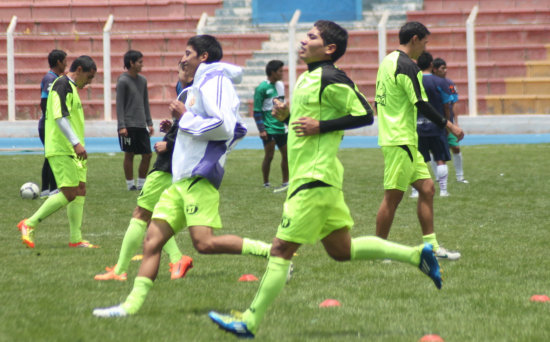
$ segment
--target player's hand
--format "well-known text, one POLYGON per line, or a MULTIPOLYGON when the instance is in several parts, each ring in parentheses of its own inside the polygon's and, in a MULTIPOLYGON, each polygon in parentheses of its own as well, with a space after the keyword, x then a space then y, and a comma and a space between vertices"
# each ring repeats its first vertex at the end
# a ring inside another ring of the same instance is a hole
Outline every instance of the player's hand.
POLYGON ((74 149, 78 159, 81 160, 86 160, 87 158, 87 153, 84 147, 79 143, 73 146, 74 149))
POLYGON ((149 134, 151 136, 155 135, 154 134, 154 126, 150 125, 152 126, 148 126, 149 134))
POLYGON ((178 117, 182 115, 185 111, 185 106, 181 101, 177 100, 173 100, 169 106, 169 108, 173 116, 174 117, 178 117), (173 114, 176 113, 176 115, 173 114))
POLYGON ((298 137, 304 136, 308 136, 318 134, 320 133, 320 128, 319 121, 315 119, 308 117, 300 117, 298 120, 291 123, 293 129, 298 137))
POLYGON ((279 101, 278 99, 273 99, 273 105, 272 114, 277 120, 281 121, 285 121, 288 117, 290 113, 289 108, 287 103, 279 101))
POLYGON ((160 132, 166 133, 167 132, 171 129, 172 125, 172 121, 170 120, 164 120, 160 122, 159 128, 160 132))
POLYGON ((154 150, 158 153, 163 153, 167 151, 167 142, 165 141, 161 141, 154 144, 154 150))
POLYGON ((128 136, 128 132, 126 128, 123 128, 119 129, 118 133, 122 136, 126 137, 128 136))
MULTIPOLYGON (((462 129, 459 126, 452 124, 448 127, 452 134, 454 134, 457 138, 458 141, 462 140, 464 137, 464 133, 462 129)), ((450 122, 449 120, 448 123, 450 122)))
POLYGON ((260 138, 264 141, 267 141, 268 135, 266 131, 263 131, 259 133, 260 138))

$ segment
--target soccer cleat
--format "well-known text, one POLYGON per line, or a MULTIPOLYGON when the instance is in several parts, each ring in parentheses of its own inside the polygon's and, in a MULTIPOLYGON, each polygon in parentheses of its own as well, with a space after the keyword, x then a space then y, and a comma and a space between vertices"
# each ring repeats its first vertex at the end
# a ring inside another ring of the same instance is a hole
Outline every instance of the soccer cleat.
POLYGON ((414 188, 412 188, 411 193, 409 197, 412 198, 418 198, 419 194, 417 190, 414 188))
POLYGON ((287 183, 283 183, 280 187, 276 187, 273 191, 273 193, 278 193, 287 191, 287 190, 289 186, 289 184, 287 183))
POLYGON ((187 271, 193 267, 193 260, 189 256, 183 255, 181 259, 177 262, 168 264, 170 265, 171 278, 172 280, 181 278, 185 277, 187 271))
POLYGON ((268 182, 263 184, 263 188, 266 188, 267 189, 271 187, 270 183, 268 182))
POLYGON ((33 239, 34 235, 34 228, 27 225, 26 222, 27 219, 24 219, 19 222, 17 226, 21 234, 22 243, 26 245, 29 248, 34 248, 35 246, 33 239))
POLYGON ((221 314, 213 311, 210 311, 208 315, 213 322, 217 324, 219 328, 231 333, 235 335, 240 338, 254 338, 254 334, 249 330, 246 324, 242 319, 232 315, 221 314))
POLYGON ((73 243, 69 242, 69 247, 76 248, 99 248, 99 246, 98 245, 94 245, 88 241, 86 240, 82 240, 82 241, 75 243, 73 243))
POLYGON ((127 189, 129 190, 127 191, 136 191, 139 189, 134 185, 133 185, 127 189))
POLYGON ((97 317, 107 318, 118 317, 124 317, 128 315, 128 314, 124 309, 121 304, 112 307, 102 308, 95 308, 93 311, 93 315, 97 317))
POLYGON ((442 280, 440 268, 439 264, 433 250, 433 246, 431 244, 425 243, 420 256, 421 257, 419 266, 420 270, 431 278, 438 289, 441 289, 442 284, 442 280))
POLYGON ((462 178, 457 178, 457 182, 467 184, 469 183, 466 179, 462 178))
POLYGON ((451 195, 446 191, 440 191, 440 197, 448 197, 451 195))
POLYGON ((442 247, 439 247, 435 254, 436 257, 441 259, 445 259, 453 261, 458 260, 461 256, 461 254, 457 251, 451 251, 446 249, 442 247))
POLYGON ((125 281, 127 280, 127 273, 123 273, 119 275, 117 275, 114 270, 115 268, 114 265, 111 269, 111 267, 106 267, 107 272, 105 273, 95 275, 94 278, 95 280, 102 281, 110 280, 125 281))

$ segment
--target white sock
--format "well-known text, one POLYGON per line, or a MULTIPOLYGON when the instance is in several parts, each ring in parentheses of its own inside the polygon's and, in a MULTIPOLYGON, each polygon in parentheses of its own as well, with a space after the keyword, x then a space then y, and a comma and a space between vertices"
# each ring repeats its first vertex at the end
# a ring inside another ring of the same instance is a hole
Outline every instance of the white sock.
POLYGON ((459 180, 459 181, 464 179, 463 165, 462 160, 462 156, 461 152, 457 153, 453 153, 453 163, 455 168, 456 174, 456 179, 459 180))
POLYGON ((126 180, 127 186, 128 190, 129 189, 134 186, 134 180, 132 179, 130 180, 126 180))
POLYGON ((146 180, 145 178, 138 178, 137 187, 139 189, 143 188, 143 186, 146 180))
POLYGON ((437 165, 437 175, 440 188, 440 192, 447 192, 448 169, 448 166, 445 164, 441 165, 437 165))

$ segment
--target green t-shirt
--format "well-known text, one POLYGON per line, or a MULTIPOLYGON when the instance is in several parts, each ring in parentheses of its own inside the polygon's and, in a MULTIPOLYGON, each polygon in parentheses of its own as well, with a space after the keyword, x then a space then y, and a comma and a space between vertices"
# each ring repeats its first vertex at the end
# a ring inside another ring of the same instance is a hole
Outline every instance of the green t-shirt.
POLYGON ((385 57, 379 67, 376 82, 376 95, 375 99, 377 107, 379 136, 378 134, 378 143, 380 146, 417 145, 418 140, 416 127, 417 117, 417 109, 415 105, 418 101, 428 101, 427 96, 422 84, 422 72, 413 60, 402 51, 396 50, 385 57))
POLYGON ((85 147, 84 136, 84 113, 76 85, 65 75, 56 79, 52 85, 51 90, 48 96, 46 113, 45 128, 45 156, 68 155, 77 156, 71 143, 65 136, 55 121, 65 116, 68 119, 72 129, 79 140, 81 145, 85 147))
POLYGON ((296 83, 293 94, 289 124, 289 131, 287 144, 289 172, 291 182, 301 179, 313 179, 322 181, 330 185, 341 189, 343 180, 343 166, 336 156, 344 133, 342 130, 329 132, 305 137, 298 137, 292 127, 292 122, 303 116, 310 117, 321 121, 336 119, 348 115, 358 116, 367 115, 367 109, 372 110, 365 98, 358 90, 357 86, 350 80, 344 72, 338 69, 330 62, 321 62, 308 65, 309 70, 300 75, 296 83))
POLYGON ((268 134, 285 134, 285 128, 284 124, 272 116, 271 112, 273 108, 273 99, 279 96, 278 92, 275 85, 266 80, 261 83, 255 90, 254 95, 254 112, 261 112, 263 115, 263 122, 265 129, 268 134))

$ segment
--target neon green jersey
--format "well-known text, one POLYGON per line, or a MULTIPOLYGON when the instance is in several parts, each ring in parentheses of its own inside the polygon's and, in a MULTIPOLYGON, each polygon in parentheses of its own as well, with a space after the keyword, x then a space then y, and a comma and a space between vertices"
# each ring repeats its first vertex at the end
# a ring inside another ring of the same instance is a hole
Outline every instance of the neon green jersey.
POLYGON ((303 116, 313 118, 320 121, 337 119, 346 115, 359 116, 367 115, 368 111, 373 111, 365 98, 358 90, 357 86, 348 78, 344 72, 338 69, 330 62, 319 62, 308 65, 308 71, 304 72, 298 79, 293 93, 289 123, 289 130, 287 147, 290 182, 292 183, 300 179, 316 179, 341 189, 343 180, 343 167, 337 156, 338 149, 344 133, 340 130, 303 137, 298 137, 292 127, 292 122, 303 116))
POLYGON ((427 96, 422 84, 422 72, 413 60, 402 51, 396 50, 385 57, 379 67, 376 82, 376 95, 375 99, 378 116, 378 127, 379 131, 378 140, 378 145, 383 146, 412 145, 417 146, 418 139, 416 130, 417 114, 417 109, 415 105, 418 101, 428 101, 427 96))
POLYGON ((271 112, 273 108, 273 99, 279 96, 275 85, 268 81, 264 81, 255 89, 254 96, 254 112, 261 112, 263 116, 263 122, 265 129, 268 134, 285 134, 285 128, 284 124, 272 116, 271 112))
POLYGON ((69 120, 71 127, 82 146, 85 146, 84 139, 84 113, 76 85, 66 75, 56 79, 52 85, 51 90, 48 96, 46 113, 45 128, 45 157, 60 155, 71 155, 76 156, 73 146, 60 129, 55 120, 65 117, 69 120))

